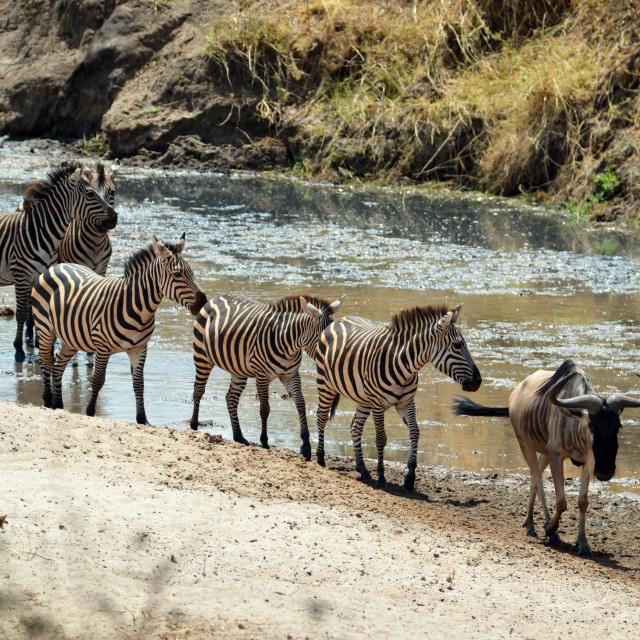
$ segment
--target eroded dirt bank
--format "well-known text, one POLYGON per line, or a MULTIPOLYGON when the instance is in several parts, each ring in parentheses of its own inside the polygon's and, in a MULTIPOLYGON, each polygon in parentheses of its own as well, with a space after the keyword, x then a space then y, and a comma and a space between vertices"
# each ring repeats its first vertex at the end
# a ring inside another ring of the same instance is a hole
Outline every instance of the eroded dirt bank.
MULTIPOLYGON (((568 543, 553 549, 540 540, 527 539, 519 525, 525 516, 527 484, 522 478, 485 477, 421 468, 416 493, 408 497, 400 487, 402 468, 390 471, 391 490, 384 492, 358 482, 350 460, 330 459, 327 470, 284 451, 244 447, 199 432, 166 430, 5 403, 0 403, 0 514, 8 517, 0 536, 3 581, 0 590, 0 637, 92 638, 132 637, 157 638, 398 638, 595 637, 635 638, 640 617, 638 503, 608 494, 593 495, 588 531, 595 559, 580 559, 568 543)), ((575 538, 575 518, 566 517, 560 532, 567 541, 575 538)), ((576 513, 575 499, 571 496, 568 516, 576 513)))
POLYGON ((530 192, 542 199, 568 203, 577 216, 603 222, 637 219, 639 126, 637 122, 640 57, 637 2, 621 3, 610 0, 530 0, 508 4, 497 0, 453 0, 445 2, 262 2, 258 0, 22 0, 0 3, 0 135, 78 139, 78 150, 128 159, 128 164, 195 166, 209 169, 294 170, 300 175, 334 181, 369 180, 415 184, 430 180, 507 196, 530 192))

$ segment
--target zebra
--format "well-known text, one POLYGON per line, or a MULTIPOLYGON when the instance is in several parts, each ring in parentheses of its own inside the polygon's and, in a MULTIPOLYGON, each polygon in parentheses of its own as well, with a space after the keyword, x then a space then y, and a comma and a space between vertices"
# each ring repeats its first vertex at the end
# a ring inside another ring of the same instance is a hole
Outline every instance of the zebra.
POLYGON ((384 449, 387 440, 384 425, 384 412, 394 406, 409 429, 411 447, 404 484, 407 491, 414 488, 419 433, 414 398, 418 384, 418 372, 429 362, 462 385, 463 390, 476 391, 483 380, 470 354, 465 341, 455 324, 462 305, 452 309, 442 306, 416 307, 393 314, 390 326, 359 317, 345 317, 337 320, 324 331, 319 340, 316 358, 319 403, 317 415, 318 441, 316 456, 319 464, 325 467, 324 431, 327 421, 333 416, 340 396, 344 396, 356 402, 356 411, 351 426, 357 470, 363 481, 371 481, 371 476, 364 463, 361 445, 361 437, 364 423, 372 412, 376 431, 378 487, 386 487, 383 458, 384 449))
POLYGON ((28 189, 20 210, 0 218, 0 285, 14 285, 16 294, 16 313, 17 329, 14 344, 16 361, 21 362, 26 358, 23 348, 23 329, 29 313, 31 290, 38 276, 57 261, 59 248, 65 233, 72 219, 89 220, 94 225, 108 229, 114 228, 117 223, 117 213, 87 181, 83 165, 72 161, 52 170, 43 182, 35 183, 28 189))
MULTIPOLYGON (((58 262, 66 262, 86 265, 99 275, 105 276, 112 252, 112 245, 108 230, 101 225, 97 225, 88 219, 81 220, 72 219, 65 233, 59 248, 58 262)), ((95 172, 85 168, 85 176, 94 190, 113 208, 115 200, 115 189, 114 180, 120 168, 120 161, 116 159, 107 173, 102 163, 97 162, 95 172)), ((29 308, 25 328, 25 341, 27 346, 34 346, 33 337, 33 319, 29 308)), ((24 205, 21 203, 18 210, 22 210, 24 205)), ((62 166, 68 164, 63 161, 62 166)))
POLYGON ((214 297, 202 308, 194 324, 193 353, 196 374, 193 396, 194 407, 190 425, 193 430, 198 428, 200 402, 213 367, 217 366, 232 374, 231 382, 226 398, 232 425, 234 441, 248 445, 241 431, 237 411, 239 400, 249 378, 255 378, 259 398, 262 429, 260 440, 263 448, 268 449, 267 421, 270 411, 268 392, 270 382, 276 378, 280 379, 295 402, 299 417, 302 445, 300 451, 308 461, 312 457, 304 398, 302 394, 299 370, 303 349, 311 358, 315 356, 319 335, 333 322, 333 316, 341 307, 344 297, 330 304, 325 300, 308 295, 285 297, 275 302, 260 303, 238 295, 227 294, 214 297))
POLYGON ((93 417, 98 394, 104 383, 107 364, 112 353, 126 352, 130 359, 136 405, 136 421, 141 424, 148 424, 144 404, 144 381, 143 372, 147 351, 147 344, 154 330, 156 309, 165 296, 189 309, 193 315, 197 314, 206 301, 206 296, 195 281, 192 269, 182 256, 185 243, 185 233, 176 244, 164 244, 154 236, 151 244, 133 254, 125 263, 124 276, 99 276, 85 266, 66 263, 55 265, 40 276, 32 292, 34 318, 39 338, 39 355, 44 384, 43 400, 46 407, 62 408, 61 379, 68 362, 78 350, 95 353, 95 370, 92 381, 92 394, 85 413, 93 417), (60 337, 61 347, 53 358, 53 346, 56 337, 60 337))

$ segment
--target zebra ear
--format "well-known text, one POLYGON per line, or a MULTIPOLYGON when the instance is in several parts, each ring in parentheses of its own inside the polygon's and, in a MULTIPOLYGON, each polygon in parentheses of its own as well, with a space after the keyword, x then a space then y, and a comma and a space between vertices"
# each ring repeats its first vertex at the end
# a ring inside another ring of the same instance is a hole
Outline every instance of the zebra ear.
POLYGON ((153 235, 152 237, 153 241, 153 249, 156 256, 162 258, 160 259, 166 260, 171 257, 172 253, 164 244, 153 235))
POLYGON ((73 187, 78 187, 83 176, 84 170, 84 165, 79 166, 70 177, 70 182, 73 187))
POLYGON ((455 323, 457 321, 461 307, 464 305, 460 304, 453 310, 453 314, 451 319, 451 323, 455 323))
POLYGON ((330 305, 328 309, 328 313, 332 315, 336 313, 340 308, 346 296, 346 294, 344 294, 341 298, 330 305))
POLYGON ((322 314, 322 312, 312 304, 307 301, 303 296, 300 296, 301 305, 303 310, 313 318, 318 320, 322 314))
POLYGON ((176 253, 180 253, 183 251, 185 244, 185 240, 186 232, 183 232, 182 236, 180 238, 176 244, 176 253))
POLYGON ((117 174, 121 167, 121 163, 120 163, 119 159, 116 159, 112 165, 110 169, 110 174, 112 179, 116 177, 117 174))
POLYGON ((452 322, 454 311, 450 311, 442 317, 438 322, 436 328, 438 332, 443 333, 448 329, 452 322))

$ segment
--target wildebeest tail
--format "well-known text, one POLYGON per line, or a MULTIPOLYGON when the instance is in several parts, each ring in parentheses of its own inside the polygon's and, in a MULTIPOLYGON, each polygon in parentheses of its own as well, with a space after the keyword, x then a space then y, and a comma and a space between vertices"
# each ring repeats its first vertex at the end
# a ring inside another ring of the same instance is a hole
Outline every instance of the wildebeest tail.
POLYGON ((487 407, 478 404, 464 396, 455 396, 452 405, 452 410, 455 415, 475 416, 498 417, 509 417, 509 407, 487 407))

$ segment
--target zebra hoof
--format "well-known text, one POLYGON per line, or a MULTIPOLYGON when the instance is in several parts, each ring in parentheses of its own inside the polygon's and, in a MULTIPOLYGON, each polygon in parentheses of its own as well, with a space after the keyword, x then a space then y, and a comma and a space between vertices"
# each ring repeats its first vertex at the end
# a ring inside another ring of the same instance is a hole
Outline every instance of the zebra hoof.
POLYGON ((264 442, 263 440, 261 440, 261 444, 262 448, 269 450, 270 448, 270 447, 267 440, 265 438, 264 442))
POLYGON ((311 448, 310 443, 306 442, 302 444, 300 448, 300 452, 306 461, 310 461, 311 457, 311 448))
POLYGON ((365 468, 364 469, 360 471, 360 480, 364 482, 370 482, 372 481, 372 477, 369 471, 365 468))
POLYGON ((415 483, 415 471, 411 470, 405 475, 404 484, 404 488, 408 491, 413 491, 415 483))
POLYGON ((326 467, 324 454, 319 454, 317 453, 316 455, 318 464, 323 467, 326 467))
POLYGON ((53 401, 52 406, 52 407, 54 410, 59 409, 64 409, 64 407, 62 401, 53 401))
POLYGON ((379 476, 377 482, 377 487, 382 489, 386 489, 387 487, 387 483, 385 478, 383 477, 385 476, 379 476))
POLYGON ((18 351, 16 351, 15 356, 15 361, 18 362, 23 362, 25 359, 25 352, 22 350, 18 351))
POLYGON ((43 394, 43 399, 44 407, 47 408, 53 408, 52 397, 49 393, 49 395, 45 394, 44 396, 43 394))
POLYGON ((250 442, 243 437, 241 436, 237 438, 234 437, 234 441, 238 443, 242 444, 246 446, 249 446, 250 442))
POLYGON ((92 417, 95 415, 95 405, 89 405, 86 410, 86 415, 92 417))
POLYGON ((190 421, 190 428, 197 431, 199 426, 199 422, 190 421))

